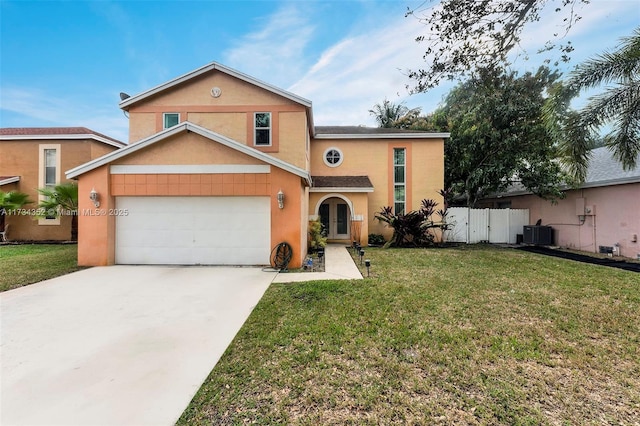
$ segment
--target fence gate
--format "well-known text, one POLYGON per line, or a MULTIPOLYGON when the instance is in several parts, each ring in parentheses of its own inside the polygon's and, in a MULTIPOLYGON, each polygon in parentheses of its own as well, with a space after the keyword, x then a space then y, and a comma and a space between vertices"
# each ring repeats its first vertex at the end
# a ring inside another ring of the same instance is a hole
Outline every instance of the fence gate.
POLYGON ((506 243, 515 244, 517 239, 517 234, 522 234, 524 225, 529 225, 529 209, 472 209, 464 207, 453 207, 446 210, 448 211, 447 221, 452 225, 451 229, 446 232, 446 241, 454 242, 475 243, 483 242, 498 243, 506 243))

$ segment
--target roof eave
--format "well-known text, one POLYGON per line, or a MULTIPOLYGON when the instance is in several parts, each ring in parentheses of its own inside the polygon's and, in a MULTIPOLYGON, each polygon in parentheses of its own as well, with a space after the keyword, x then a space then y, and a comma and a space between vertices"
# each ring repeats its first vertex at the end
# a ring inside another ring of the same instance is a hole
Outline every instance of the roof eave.
MULTIPOLYGON (((565 185, 558 188, 562 191, 568 191, 573 190, 595 188, 627 184, 640 183, 640 176, 636 176, 634 177, 629 177, 602 181, 586 182, 575 188, 565 185)), ((498 193, 490 195, 485 198, 501 198, 514 196, 533 195, 533 191, 523 190, 519 190, 515 191, 498 193)))
POLYGON ((315 133, 314 139, 442 139, 450 137, 450 133, 387 133, 357 134, 319 134, 315 133))
POLYGON ((32 135, 0 135, 0 140, 77 140, 90 139, 119 148, 127 146, 125 143, 119 142, 93 134, 54 134, 32 135))
POLYGON ((0 186, 1 186, 17 182, 21 181, 20 180, 20 176, 14 176, 4 179, 0 180, 0 186))

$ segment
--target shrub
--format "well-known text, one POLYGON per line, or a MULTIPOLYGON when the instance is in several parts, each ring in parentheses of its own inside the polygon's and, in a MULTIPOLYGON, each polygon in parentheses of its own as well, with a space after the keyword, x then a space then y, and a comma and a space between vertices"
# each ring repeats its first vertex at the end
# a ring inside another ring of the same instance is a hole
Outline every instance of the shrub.
POLYGON ((385 245, 386 241, 383 235, 379 234, 369 234, 368 239, 368 244, 372 246, 380 246, 385 245))
POLYGON ((423 199, 419 210, 411 211, 404 214, 394 214, 392 207, 384 207, 375 215, 375 219, 380 221, 393 228, 393 235, 390 241, 384 245, 397 247, 410 246, 415 246, 420 247, 434 245, 437 239, 449 226, 446 222, 446 211, 442 210, 436 211, 437 202, 430 199, 423 199), (438 220, 433 219, 434 214, 438 216, 438 220))
POLYGON ((309 231, 308 233, 309 237, 308 241, 310 250, 315 251, 326 246, 327 239, 323 234, 322 224, 319 219, 309 221, 309 231))

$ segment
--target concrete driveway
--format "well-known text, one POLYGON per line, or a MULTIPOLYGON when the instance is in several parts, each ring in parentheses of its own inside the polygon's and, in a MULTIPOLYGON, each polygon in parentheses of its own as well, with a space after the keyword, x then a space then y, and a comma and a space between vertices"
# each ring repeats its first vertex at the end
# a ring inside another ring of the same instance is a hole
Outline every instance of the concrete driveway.
POLYGON ((0 294, 0 424, 85 425, 169 425, 175 422, 223 353, 275 277, 276 272, 263 272, 260 268, 112 266, 92 268, 0 294))

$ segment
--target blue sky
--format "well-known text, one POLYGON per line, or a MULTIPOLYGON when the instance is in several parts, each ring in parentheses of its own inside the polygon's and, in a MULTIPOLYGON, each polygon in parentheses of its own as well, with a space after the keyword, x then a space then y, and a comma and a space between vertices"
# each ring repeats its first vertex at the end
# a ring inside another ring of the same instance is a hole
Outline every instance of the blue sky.
MULTIPOLYGON (((118 106, 120 92, 136 94, 209 63, 215 61, 312 100, 316 125, 376 125, 368 110, 385 98, 430 112, 436 108, 452 84, 446 84, 428 93, 410 96, 404 86, 411 83, 401 70, 422 67, 424 47, 413 41, 427 29, 414 19, 403 17, 407 7, 419 7, 423 0, 301 1, 40 1, 0 0, 0 127, 81 126, 127 141, 128 121, 118 106)), ((617 45, 618 40, 640 25, 640 0, 594 0, 578 11, 583 17, 568 34, 575 47, 572 64, 617 45)), ((540 22, 523 33, 522 47, 529 55, 529 60, 517 59, 515 68, 521 71, 537 69, 544 59, 534 53, 560 26, 558 14, 552 12, 554 0, 540 22)))

